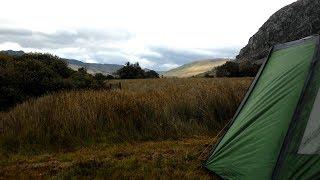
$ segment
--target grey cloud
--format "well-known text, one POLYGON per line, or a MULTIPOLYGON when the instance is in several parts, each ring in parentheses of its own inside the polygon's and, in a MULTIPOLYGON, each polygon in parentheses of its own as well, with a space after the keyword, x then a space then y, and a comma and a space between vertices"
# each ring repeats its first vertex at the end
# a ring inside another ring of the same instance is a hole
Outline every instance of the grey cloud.
POLYGON ((131 60, 133 62, 138 61, 143 58, 155 64, 150 67, 149 65, 147 68, 163 71, 168 70, 169 66, 164 66, 164 64, 168 64, 175 65, 173 64, 181 65, 197 60, 208 59, 219 58, 223 58, 225 57, 230 58, 234 57, 237 53, 239 48, 233 48, 211 49, 201 49, 197 50, 187 49, 172 49, 164 47, 150 47, 150 51, 160 55, 161 56, 149 55, 142 55, 144 54, 137 55, 136 59, 127 59, 125 54, 121 53, 118 48, 118 50, 105 50, 106 53, 101 54, 93 52, 87 52, 87 56, 88 55, 97 62, 100 63, 123 64, 126 62, 131 60))
POLYGON ((153 67, 146 67, 158 70, 167 70, 168 66, 163 66, 164 64, 175 65, 175 64, 180 65, 196 60, 226 57, 234 57, 238 53, 239 47, 234 47, 214 49, 173 49, 162 46, 145 47, 152 53, 141 54, 137 55, 127 54, 120 47, 112 48, 106 47, 105 45, 112 45, 115 43, 124 42, 133 38, 133 34, 126 31, 118 30, 109 30, 83 29, 78 29, 73 32, 65 31, 60 31, 53 33, 47 33, 32 31, 24 29, 17 29, 2 28, 0 25, 0 44, 6 42, 14 42, 19 44, 22 48, 39 49, 47 51, 65 58, 77 59, 85 61, 89 59, 101 63, 105 63, 122 64, 129 60, 133 61, 137 61, 144 59, 151 62, 146 64, 153 67), (68 51, 68 48, 80 48, 74 51, 68 51), (137 59, 127 59, 127 57, 132 57, 137 59))
POLYGON ((169 63, 181 64, 197 59, 201 59, 207 57, 199 54, 195 54, 190 52, 186 50, 179 50, 171 49, 163 47, 153 47, 155 48, 151 48, 151 50, 161 55, 161 57, 160 57, 149 56, 147 55, 141 57, 152 60, 159 64, 164 63, 162 64, 169 63))
POLYGON ((188 63, 197 60, 207 59, 220 58, 234 58, 237 53, 239 48, 232 48, 210 49, 195 49, 197 50, 191 49, 172 49, 164 47, 154 47, 150 49, 154 52, 161 54, 161 57, 149 56, 142 56, 142 57, 150 60, 158 64, 158 65, 165 64, 176 64, 180 65, 188 63))
POLYGON ((104 63, 115 64, 119 64, 121 65, 128 61, 129 60, 125 58, 124 55, 123 55, 119 53, 112 53, 108 54, 92 54, 92 58, 98 63, 104 63))
POLYGON ((27 30, 19 29, 1 29, 0 27, 0 36, 5 36, 3 35, 12 36, 28 36, 32 35, 32 32, 27 30))
POLYGON ((219 57, 223 57, 236 58, 234 57, 238 54, 241 47, 227 47, 229 48, 224 48, 212 49, 212 50, 215 54, 215 56, 219 57))
POLYGON ((7 42, 15 42, 19 44, 25 48, 35 48, 40 49, 45 48, 50 49, 54 49, 66 47, 78 47, 82 44, 95 44, 99 42, 109 42, 109 43, 117 41, 124 41, 129 39, 133 36, 129 32, 118 30, 103 31, 87 29, 79 29, 74 32, 60 31, 51 34, 47 33, 32 31, 24 29, 16 29, 0 28, 0 43, 7 42))

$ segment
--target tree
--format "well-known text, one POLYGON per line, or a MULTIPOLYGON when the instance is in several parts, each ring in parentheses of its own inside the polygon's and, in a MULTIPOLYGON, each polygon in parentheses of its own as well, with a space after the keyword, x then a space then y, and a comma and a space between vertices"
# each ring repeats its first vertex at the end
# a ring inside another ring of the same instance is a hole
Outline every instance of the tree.
POLYGON ((119 77, 119 78, 124 79, 136 79, 143 78, 145 77, 144 73, 145 74, 144 70, 142 69, 138 63, 132 64, 129 62, 127 62, 124 67, 120 68, 116 73, 119 77))
POLYGON ((253 77, 256 75, 259 70, 260 67, 261 66, 255 63, 252 63, 248 61, 244 61, 246 62, 241 62, 239 65, 239 71, 242 76, 253 77))
POLYGON ((145 78, 159 78, 159 75, 156 71, 152 70, 148 70, 150 71, 146 71, 145 74, 145 78))
POLYGON ((260 65, 246 61, 241 62, 233 61, 229 61, 224 64, 215 68, 217 77, 252 77, 256 75, 260 67, 260 65))
POLYGON ((222 65, 217 67, 216 69, 216 73, 217 77, 235 77, 239 76, 239 64, 235 62, 229 61, 227 62, 226 63, 222 65))
POLYGON ((118 70, 116 73, 119 77, 121 79, 132 79, 149 78, 159 78, 159 74, 153 70, 150 70, 146 71, 141 68, 138 62, 133 64, 129 63, 131 62, 126 62, 128 63, 125 63, 125 66, 118 70))
POLYGON ((80 67, 79 69, 78 67, 78 72, 84 74, 88 73, 87 72, 87 69, 84 67, 80 67))

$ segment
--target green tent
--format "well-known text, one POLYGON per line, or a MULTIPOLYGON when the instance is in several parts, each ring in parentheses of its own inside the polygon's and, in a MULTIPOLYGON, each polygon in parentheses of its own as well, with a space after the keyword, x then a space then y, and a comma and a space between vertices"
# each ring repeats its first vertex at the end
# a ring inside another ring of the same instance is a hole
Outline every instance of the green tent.
POLYGON ((204 166, 212 172, 225 179, 298 179, 320 179, 320 93, 319 89, 320 83, 320 57, 319 36, 312 36, 300 40, 274 46, 270 51, 267 59, 260 69, 259 73, 251 85, 247 94, 237 111, 233 119, 228 126, 228 129, 212 150, 204 166))

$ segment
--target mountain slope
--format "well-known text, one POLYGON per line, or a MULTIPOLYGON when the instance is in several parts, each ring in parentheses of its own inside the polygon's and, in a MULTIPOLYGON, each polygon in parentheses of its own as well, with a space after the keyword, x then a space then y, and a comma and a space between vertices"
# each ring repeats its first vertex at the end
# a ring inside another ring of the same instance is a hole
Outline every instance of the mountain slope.
POLYGON ((92 74, 101 73, 106 75, 115 73, 117 70, 123 67, 123 65, 113 64, 107 64, 89 63, 84 63, 80 61, 72 59, 67 59, 67 61, 69 65, 69 67, 75 70, 76 70, 81 67, 85 67, 86 68, 88 73, 92 74))
POLYGON ((207 60, 197 61, 183 65, 179 67, 168 71, 163 73, 163 76, 170 77, 191 77, 208 71, 215 67, 223 64, 227 61, 229 61, 226 59, 209 59, 211 60, 207 60))
POLYGON ((10 56, 21 56, 25 54, 25 52, 23 51, 19 51, 7 50, 3 50, 5 51, 0 51, 0 54, 4 54, 10 56))
POLYGON ((276 44, 296 40, 313 34, 320 33, 320 0, 299 0, 289 5, 284 7, 272 15, 260 28, 257 33, 252 36, 249 40, 248 44, 242 49, 236 59, 245 60, 251 60, 255 61, 266 57, 269 49, 271 46, 276 44))
MULTIPOLYGON (((113 64, 108 64, 90 63, 85 63, 78 60, 70 59, 65 59, 68 64, 69 67, 74 70, 77 70, 82 67, 86 68, 88 73, 92 74, 101 73, 105 75, 112 74, 116 72, 119 69, 123 67, 123 65, 113 64)), ((25 52, 23 51, 16 51, 10 50, 6 50, 4 51, 0 51, 0 54, 5 54, 11 56, 21 56, 25 54, 25 52)))

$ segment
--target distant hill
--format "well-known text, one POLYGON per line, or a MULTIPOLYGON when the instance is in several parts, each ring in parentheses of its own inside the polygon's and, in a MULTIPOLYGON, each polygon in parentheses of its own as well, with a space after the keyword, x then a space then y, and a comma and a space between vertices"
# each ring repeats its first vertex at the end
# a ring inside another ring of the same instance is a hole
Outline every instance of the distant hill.
MULTIPOLYGON (((76 70, 79 68, 84 67, 86 68, 88 73, 92 74, 101 73, 105 75, 112 74, 116 72, 119 69, 123 67, 123 65, 113 64, 108 64, 90 63, 85 63, 78 60, 72 59, 65 59, 66 62, 67 60, 68 65, 71 69, 76 70)), ((10 50, 6 50, 4 51, 0 51, 0 54, 5 54, 11 56, 21 56, 25 54, 25 52, 23 51, 16 51, 10 50)))
POLYGON ((85 63, 78 60, 70 59, 66 59, 69 65, 69 67, 75 70, 76 70, 79 68, 84 67, 86 68, 88 73, 92 74, 101 73, 106 75, 115 73, 117 70, 123 67, 123 65, 113 64, 108 64, 90 63, 85 63))
POLYGON ((6 50, 4 51, 0 51, 0 54, 5 54, 11 56, 21 56, 25 54, 25 52, 23 51, 16 51, 10 50, 6 50))
POLYGON ((183 65, 177 68, 170 70, 161 74, 164 76, 167 77, 190 77, 205 73, 206 72, 211 70, 215 67, 224 64, 229 59, 208 59, 210 60, 205 60, 197 61, 183 65))
POLYGON ((269 48, 275 44, 282 43, 299 39, 315 34, 320 34, 320 0, 299 0, 295 2, 282 8, 272 15, 259 29, 257 33, 252 36, 249 40, 248 44, 242 49, 236 59, 247 60, 256 62, 257 60, 265 58, 267 56, 269 48))

